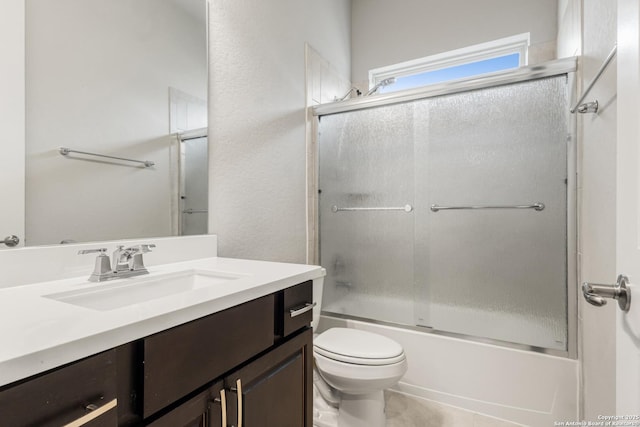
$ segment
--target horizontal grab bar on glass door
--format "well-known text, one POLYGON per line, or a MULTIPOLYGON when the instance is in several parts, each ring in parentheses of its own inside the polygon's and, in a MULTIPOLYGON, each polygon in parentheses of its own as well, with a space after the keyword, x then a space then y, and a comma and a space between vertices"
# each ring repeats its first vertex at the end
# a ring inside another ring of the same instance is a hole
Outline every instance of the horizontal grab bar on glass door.
POLYGON ((412 211, 413 207, 408 204, 402 207, 339 207, 335 205, 331 208, 332 212, 337 213, 335 212, 354 211, 403 211, 408 213, 412 211))
POLYGON ((430 209, 434 212, 437 212, 441 210, 466 210, 489 209, 533 209, 537 211, 542 211, 545 207, 544 203, 539 202, 529 205, 483 205, 461 206, 440 206, 436 204, 431 205, 430 209))
POLYGON ((204 213, 208 213, 208 210, 206 209, 193 209, 189 208, 191 209, 186 209, 182 211, 183 213, 188 214, 204 213))

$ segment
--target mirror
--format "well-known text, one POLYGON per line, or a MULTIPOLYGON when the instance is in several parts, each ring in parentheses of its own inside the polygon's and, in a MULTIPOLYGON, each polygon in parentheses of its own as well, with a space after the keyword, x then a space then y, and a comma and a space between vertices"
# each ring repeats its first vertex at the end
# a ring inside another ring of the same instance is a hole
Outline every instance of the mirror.
POLYGON ((35 245, 207 233, 207 39, 206 0, 26 0, 26 245, 35 245), (66 155, 61 154, 61 147, 69 149, 66 155))

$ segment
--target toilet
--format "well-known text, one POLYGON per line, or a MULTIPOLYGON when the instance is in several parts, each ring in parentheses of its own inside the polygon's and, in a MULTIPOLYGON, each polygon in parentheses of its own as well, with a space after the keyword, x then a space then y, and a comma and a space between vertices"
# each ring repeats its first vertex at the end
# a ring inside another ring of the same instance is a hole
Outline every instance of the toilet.
MULTIPOLYGON (((314 380, 314 427, 385 427, 384 400, 383 390, 396 384, 406 371, 408 366, 403 348, 400 344, 389 338, 375 333, 349 328, 332 328, 314 336, 313 348, 315 365, 314 380)), ((320 314, 323 279, 314 280, 314 300, 318 303, 314 309, 312 326, 316 331, 320 314)))

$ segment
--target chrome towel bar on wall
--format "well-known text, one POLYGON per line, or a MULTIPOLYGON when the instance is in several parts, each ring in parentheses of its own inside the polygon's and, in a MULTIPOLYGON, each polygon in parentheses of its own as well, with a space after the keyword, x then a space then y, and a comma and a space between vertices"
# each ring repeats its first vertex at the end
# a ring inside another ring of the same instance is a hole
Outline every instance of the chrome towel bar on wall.
POLYGON ((138 160, 114 156, 95 153, 80 151, 71 149, 64 147, 60 147, 59 150, 60 154, 64 156, 68 156, 68 154, 75 153, 85 155, 98 157, 118 160, 144 164, 143 165, 148 168, 155 165, 154 161, 144 160, 138 160))
POLYGON ((599 69, 591 82, 584 91, 574 106, 570 110, 571 113, 575 113, 576 111, 580 113, 596 113, 598 110, 598 104, 597 100, 595 101, 583 104, 583 102, 587 95, 588 95, 595 84, 599 79, 615 56, 617 52, 617 44, 613 48, 599 69))

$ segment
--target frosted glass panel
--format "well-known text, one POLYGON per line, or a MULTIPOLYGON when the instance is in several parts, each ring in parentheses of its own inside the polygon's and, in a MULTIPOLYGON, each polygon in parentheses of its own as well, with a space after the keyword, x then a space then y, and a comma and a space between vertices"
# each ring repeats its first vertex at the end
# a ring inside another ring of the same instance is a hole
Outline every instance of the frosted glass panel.
POLYGON ((416 264, 423 291, 421 298, 429 302, 430 311, 423 316, 423 323, 441 330, 548 348, 565 349, 567 339, 566 250, 567 107, 565 76, 430 99, 430 122, 426 152, 421 154, 423 167, 418 170, 416 192, 427 195, 430 204, 455 206, 474 205, 527 205, 538 202, 544 203, 545 210, 517 209, 432 211, 427 209, 417 210, 416 239, 429 241, 427 250, 415 255, 422 260, 416 264))
POLYGON ((414 183, 413 104, 404 104, 372 110, 364 110, 321 118, 319 143, 320 157, 320 230, 321 264, 328 270, 324 288, 323 311, 400 323, 412 324, 414 295, 413 274, 414 214, 401 211, 332 211, 332 207, 351 208, 401 207, 413 203, 414 183))
POLYGON ((322 117, 319 130, 320 170, 320 243, 321 263, 327 270, 323 311, 376 320, 431 327, 438 330, 552 349, 567 349, 567 171, 568 105, 566 76, 561 76, 322 117), (545 210, 521 209, 453 210, 433 212, 430 206, 527 205, 544 202, 545 210), (413 211, 339 211, 343 208, 400 207, 410 203, 413 211))
POLYGON ((208 226, 208 140, 205 136, 201 138, 191 139, 182 142, 183 154, 183 169, 181 172, 183 178, 182 203, 183 210, 195 212, 181 214, 182 220, 182 235, 192 235, 207 234, 208 226))

